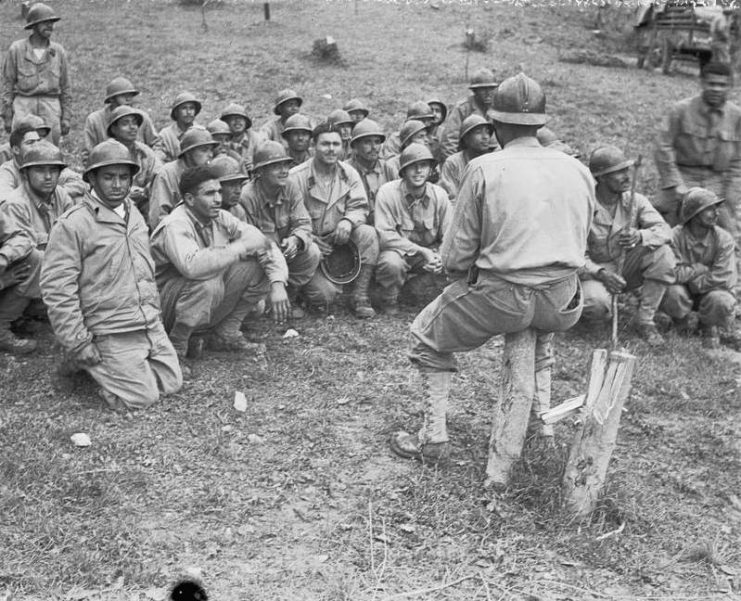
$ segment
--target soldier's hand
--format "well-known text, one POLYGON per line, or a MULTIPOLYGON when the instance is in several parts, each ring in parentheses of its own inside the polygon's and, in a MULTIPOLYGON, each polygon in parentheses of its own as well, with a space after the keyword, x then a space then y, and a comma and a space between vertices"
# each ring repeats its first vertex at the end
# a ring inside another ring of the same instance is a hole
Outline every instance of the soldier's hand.
POLYGON ((64 136, 68 135, 70 131, 70 121, 67 119, 63 119, 60 121, 60 125, 61 135, 64 136))
POLYGON ((283 323, 290 316, 291 306, 285 286, 282 282, 272 282, 269 297, 271 312, 274 320, 279 323, 283 323))
POLYGON ((146 198, 146 193, 145 189, 139 186, 132 185, 130 189, 129 194, 130 199, 136 203, 140 202, 146 198))
POLYGON ((621 247, 629 249, 634 247, 641 243, 641 235, 639 230, 635 228, 627 227, 621 231, 618 237, 618 242, 621 247))
POLYGON ((333 234, 334 242, 339 245, 346 244, 352 232, 352 223, 346 219, 340 220, 335 229, 333 234))
POLYGON ((31 265, 25 262, 14 265, 7 270, 3 259, 2 269, 0 269, 0 290, 11 287, 27 279, 31 271, 31 265))
POLYGON ((91 342, 84 347, 79 351, 77 353, 75 358, 77 362, 84 365, 91 366, 98 364, 103 360, 95 344, 91 342))
POLYGON ((597 279, 603 283, 610 294, 618 294, 622 292, 626 285, 626 280, 619 275, 605 269, 601 269, 597 275, 597 279))
POLYGON ((281 241, 280 245, 283 250, 284 257, 288 260, 292 260, 298 254, 300 241, 296 236, 289 236, 281 241))
POLYGON ((319 248, 322 256, 326 256, 332 253, 333 248, 332 244, 323 238, 319 236, 315 237, 315 242, 319 248))
POLYGON ((423 267, 424 270, 428 272, 438 274, 442 272, 442 260, 440 256, 437 252, 430 251, 429 256, 425 256, 426 263, 423 267))

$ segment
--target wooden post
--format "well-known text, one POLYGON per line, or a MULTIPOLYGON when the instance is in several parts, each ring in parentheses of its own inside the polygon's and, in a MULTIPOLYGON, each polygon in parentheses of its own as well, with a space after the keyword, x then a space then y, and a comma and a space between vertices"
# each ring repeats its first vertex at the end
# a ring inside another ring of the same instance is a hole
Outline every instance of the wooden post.
POLYGON ((489 445, 486 486, 502 487, 507 485, 513 464, 520 457, 524 443, 535 390, 535 352, 536 336, 534 331, 529 328, 523 331, 506 335, 503 353, 503 363, 500 378, 499 398, 494 413, 494 420, 489 445))
POLYGON ((622 409, 630 391, 632 375, 636 358, 629 353, 613 351, 609 355, 609 363, 606 364, 606 350, 595 350, 590 365, 588 389, 580 428, 573 441, 562 484, 565 503, 568 509, 578 517, 586 517, 593 511, 604 484, 608 466, 615 446, 622 409))
POLYGON ((270 21, 270 3, 265 1, 263 5, 264 9, 264 15, 265 21, 270 21))

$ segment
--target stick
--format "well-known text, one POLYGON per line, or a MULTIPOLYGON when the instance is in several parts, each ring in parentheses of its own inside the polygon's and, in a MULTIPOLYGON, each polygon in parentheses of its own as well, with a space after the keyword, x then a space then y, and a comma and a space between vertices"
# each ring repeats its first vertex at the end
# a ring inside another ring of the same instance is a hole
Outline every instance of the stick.
POLYGON ((594 540, 601 541, 621 533, 624 530, 626 522, 624 520, 618 528, 614 530, 599 536, 594 540))
MULTIPOLYGON (((639 154, 634 164, 632 176, 629 203, 629 208, 628 227, 630 228, 636 217, 635 192, 637 177, 642 161, 642 155, 639 154)), ((616 350, 618 346, 618 294, 612 295, 612 349, 616 350)), ((624 267, 626 252, 624 247, 621 249, 617 264, 617 274, 621 276, 624 267)))

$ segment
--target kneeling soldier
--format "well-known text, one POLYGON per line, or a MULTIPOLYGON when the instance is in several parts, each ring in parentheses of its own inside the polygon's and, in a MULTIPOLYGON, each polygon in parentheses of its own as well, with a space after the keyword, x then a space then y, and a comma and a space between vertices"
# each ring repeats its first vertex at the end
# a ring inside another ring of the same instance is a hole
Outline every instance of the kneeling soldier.
POLYGON ((691 312, 696 309, 704 337, 704 345, 714 349, 721 341, 737 348, 741 345, 741 337, 734 327, 734 314, 736 303, 734 294, 737 278, 733 236, 717 225, 719 217, 719 204, 723 202, 713 191, 695 187, 689 190, 682 204, 680 215, 681 224, 673 228, 671 244, 677 260, 677 283, 668 287, 661 308, 665 312, 678 321, 680 326, 689 329, 691 312))
POLYGON ((622 151, 616 147, 606 146, 595 150, 590 157, 589 168, 597 182, 596 190, 597 206, 589 234, 586 263, 581 272, 584 300, 583 318, 587 321, 602 321, 610 318, 612 295, 641 287, 639 307, 634 324, 639 334, 652 346, 661 345, 664 341, 653 320, 668 285, 674 282, 675 259, 668 243, 671 236, 670 228, 646 197, 635 193, 635 210, 631 212, 630 201, 631 176, 630 169, 634 162, 626 159, 622 151), (616 262, 624 249, 625 261, 621 274, 616 272, 616 262))
POLYGON ((382 300, 386 314, 398 314, 398 295, 410 272, 439 274, 443 271, 439 248, 451 217, 449 202, 445 190, 427 181, 434 165, 433 155, 425 145, 411 144, 402 152, 400 162, 400 179, 384 184, 379 190, 377 195, 375 224, 380 240, 380 252, 376 273, 376 282, 381 286, 383 293, 382 300))
POLYGON ((163 319, 171 341, 180 359, 187 357, 192 334, 208 334, 208 346, 214 350, 237 351, 254 350, 255 346, 246 340, 239 329, 248 314, 255 313, 263 300, 269 295, 272 311, 277 318, 285 319, 289 306, 285 288, 287 270, 285 262, 276 248, 254 227, 242 222, 221 208, 221 186, 214 171, 206 165, 186 169, 180 183, 183 202, 166 216, 152 234, 151 241, 162 305, 163 319))
POLYGON ((41 274, 41 291, 55 335, 79 367, 88 371, 101 387, 100 396, 114 409, 133 409, 146 407, 157 401, 160 395, 175 392, 182 386, 182 375, 175 352, 163 328, 146 223, 134 204, 127 196, 138 167, 131 159, 127 148, 113 139, 92 148, 84 178, 93 186, 82 202, 66 212, 52 229, 45 253, 41 274))

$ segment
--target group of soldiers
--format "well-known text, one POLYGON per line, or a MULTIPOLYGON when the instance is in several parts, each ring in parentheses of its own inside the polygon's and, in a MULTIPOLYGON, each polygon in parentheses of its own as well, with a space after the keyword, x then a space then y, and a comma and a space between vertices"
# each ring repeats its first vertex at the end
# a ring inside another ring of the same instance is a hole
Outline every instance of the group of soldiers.
POLYGON ((347 285, 352 312, 360 319, 399 312, 399 295, 410 277, 427 277, 445 290, 413 321, 411 358, 425 376, 425 422, 419 434, 396 433, 391 446, 400 456, 438 458, 448 454, 445 414, 455 352, 476 348, 494 335, 532 327, 538 332, 534 372, 550 374, 552 334, 578 323, 609 320, 614 295, 635 290, 639 300, 634 323, 639 334, 653 347, 663 344, 662 327, 701 332, 708 346, 741 344, 735 321, 741 185, 741 109, 727 100, 733 77, 727 65, 709 62, 701 73, 701 93, 672 107, 658 133, 656 155, 662 186, 653 203, 636 191, 633 161, 614 145, 594 149, 585 167, 568 145, 546 128, 545 96, 537 83, 522 73, 499 83, 487 68, 472 75, 469 96, 450 109, 438 98, 410 103, 400 131, 386 135, 365 103, 354 98, 322 120, 301 113, 303 98, 291 89, 277 93, 271 120, 255 128, 246 107, 233 102, 204 127, 197 122, 203 104, 194 93, 182 92, 171 103, 171 124, 157 131, 147 112, 132 105, 139 91, 128 78, 115 77, 106 88, 103 106, 85 119, 82 175, 68 167, 56 143, 70 129, 69 88, 65 50, 49 39, 58 15, 39 2, 27 14, 28 39, 14 42, 3 63, 2 114, 10 136, 0 174, 0 350, 17 353, 34 352, 37 343, 28 329, 36 315, 47 315, 70 369, 85 369, 100 386, 100 397, 113 409, 139 409, 178 389, 204 348, 251 353, 258 346, 243 333, 248 324, 268 312, 278 322, 302 318, 306 310, 325 313, 347 285), (349 255, 353 277, 339 282, 329 268, 331 257, 349 255))

